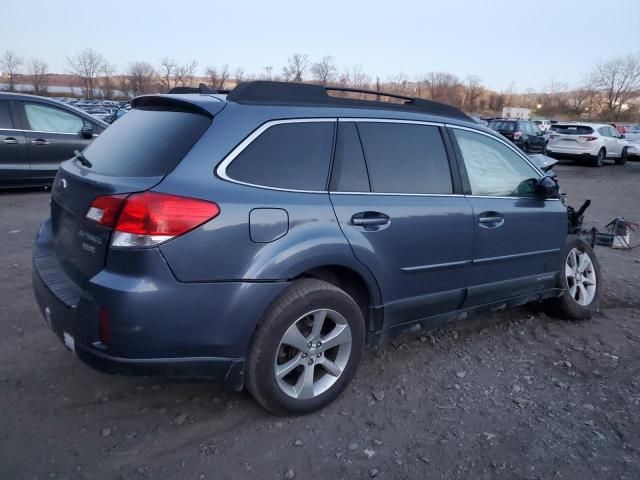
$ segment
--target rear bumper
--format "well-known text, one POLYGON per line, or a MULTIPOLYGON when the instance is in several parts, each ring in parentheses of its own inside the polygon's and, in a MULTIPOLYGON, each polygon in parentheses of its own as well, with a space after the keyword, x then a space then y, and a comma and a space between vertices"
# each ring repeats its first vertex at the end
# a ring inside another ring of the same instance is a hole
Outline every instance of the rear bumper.
POLYGON ((588 158, 595 157, 599 150, 599 146, 582 149, 572 148, 566 148, 547 144, 547 151, 551 153, 563 156, 577 158, 588 158))
POLYGON ((237 282, 181 283, 174 278, 159 252, 153 249, 131 252, 126 261, 108 261, 108 266, 92 278, 79 285, 71 280, 56 257, 50 243, 50 227, 48 221, 42 227, 36 240, 32 274, 35 297, 49 326, 66 346, 74 351, 82 361, 99 370, 110 373, 177 376, 223 380, 230 388, 239 389, 243 386, 244 362, 256 324, 270 304, 287 286, 287 282, 237 282), (111 340, 108 345, 101 341, 99 331, 100 310, 108 309, 111 340))

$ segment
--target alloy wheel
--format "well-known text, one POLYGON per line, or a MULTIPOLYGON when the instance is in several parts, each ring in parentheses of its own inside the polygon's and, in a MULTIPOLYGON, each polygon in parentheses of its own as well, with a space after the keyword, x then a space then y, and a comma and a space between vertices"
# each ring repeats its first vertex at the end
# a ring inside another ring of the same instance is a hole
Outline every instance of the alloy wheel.
POLYGON ((581 306, 588 306, 595 298, 597 286, 596 285, 597 280, 595 268, 589 254, 574 247, 568 254, 565 264, 565 275, 570 296, 581 306))
POLYGON ((331 388, 340 377, 346 367, 350 357, 352 342, 351 330, 346 319, 336 311, 328 309, 318 309, 307 313, 296 320, 283 335, 276 352, 273 367, 276 382, 281 391, 290 397, 297 399, 308 399, 316 397, 331 388))

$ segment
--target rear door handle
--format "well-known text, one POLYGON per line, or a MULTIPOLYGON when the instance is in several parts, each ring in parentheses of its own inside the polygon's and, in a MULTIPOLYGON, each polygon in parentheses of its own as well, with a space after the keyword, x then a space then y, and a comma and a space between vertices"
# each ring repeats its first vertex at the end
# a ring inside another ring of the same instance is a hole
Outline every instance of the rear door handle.
POLYGON ((361 212, 354 214, 351 218, 351 223, 356 226, 371 227, 386 225, 390 223, 390 219, 387 215, 382 213, 376 212, 366 211, 368 212, 361 212))
POLYGON ((2 143, 7 144, 17 144, 20 142, 14 137, 8 137, 4 139, 3 138, 2 143))
POLYGON ((50 141, 43 139, 32 139, 30 143, 34 145, 47 145, 51 143, 50 141))
POLYGON ((498 212, 488 211, 490 212, 484 212, 479 215, 477 220, 479 225, 480 226, 488 229, 497 228, 503 225, 505 221, 503 215, 498 212))

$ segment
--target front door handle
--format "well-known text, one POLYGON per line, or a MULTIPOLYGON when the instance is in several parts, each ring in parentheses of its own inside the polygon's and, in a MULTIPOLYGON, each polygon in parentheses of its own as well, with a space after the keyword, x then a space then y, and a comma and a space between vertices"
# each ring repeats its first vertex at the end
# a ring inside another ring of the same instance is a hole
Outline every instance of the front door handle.
POLYGON ((44 139, 38 138, 40 139, 32 139, 30 143, 34 145, 47 145, 51 143, 50 141, 44 139))
POLYGON ((17 144, 20 142, 14 137, 8 137, 4 139, 3 138, 2 143, 7 144, 17 144))
POLYGON ((360 212, 355 214, 351 217, 351 221, 352 225, 365 227, 365 229, 375 229, 380 226, 386 225, 390 223, 390 218, 385 214, 377 212, 368 211, 366 212, 360 212))
POLYGON ((503 225, 505 221, 503 215, 498 212, 488 211, 489 212, 484 212, 479 215, 477 220, 480 227, 490 229, 497 228, 503 225))

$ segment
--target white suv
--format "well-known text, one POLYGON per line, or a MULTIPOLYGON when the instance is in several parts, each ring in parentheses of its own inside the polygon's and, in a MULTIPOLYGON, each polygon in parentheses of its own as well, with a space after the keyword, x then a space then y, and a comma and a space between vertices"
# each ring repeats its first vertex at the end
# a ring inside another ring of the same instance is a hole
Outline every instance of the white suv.
POLYGON ((551 133, 547 148, 548 153, 552 156, 563 156, 588 159, 592 166, 601 167, 607 158, 614 159, 617 165, 622 165, 626 162, 628 154, 628 142, 611 125, 594 123, 572 123, 551 125, 551 133))

